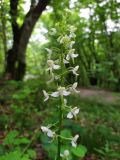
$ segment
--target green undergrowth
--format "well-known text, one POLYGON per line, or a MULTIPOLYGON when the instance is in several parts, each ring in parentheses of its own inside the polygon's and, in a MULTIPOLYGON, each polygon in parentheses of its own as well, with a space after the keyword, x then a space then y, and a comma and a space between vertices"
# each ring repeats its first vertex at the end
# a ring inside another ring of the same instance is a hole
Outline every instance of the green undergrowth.
MULTIPOLYGON (((50 142, 47 137, 43 135, 39 129, 42 124, 46 124, 58 121, 57 120, 58 110, 58 104, 57 100, 53 102, 48 100, 48 102, 44 104, 43 99, 42 90, 47 88, 44 78, 41 79, 31 80, 24 82, 16 82, 12 81, 1 86, 0 95, 0 156, 0 160, 11 160, 9 157, 18 155, 19 156, 16 160, 22 159, 23 160, 35 159, 35 143, 42 143, 43 148, 47 153, 49 157, 53 160, 54 153, 56 150, 56 144, 50 142), (38 129, 37 133, 32 141, 31 140, 34 134, 37 129, 38 129), (7 135, 9 137, 12 136, 11 141, 6 139, 7 135), (24 149, 28 146, 25 152, 24 153, 24 149), (32 158, 31 154, 34 155, 32 158), (9 135, 12 132, 10 136, 9 135)), ((72 96, 67 99, 69 104, 73 104, 74 108, 76 106, 80 108, 80 113, 77 120, 65 120, 63 126, 63 130, 62 134, 66 136, 72 136, 77 133, 81 136, 77 142, 81 149, 79 152, 84 152, 80 154, 84 156, 86 152, 86 156, 95 155, 96 159, 100 159, 111 160, 115 159, 118 160, 120 156, 119 152, 120 148, 120 103, 112 104, 108 104, 102 101, 97 102, 96 100, 83 99, 79 96, 72 96)), ((69 147, 69 149, 74 156, 73 160, 77 160, 77 151, 71 150, 73 149, 69 147)), ((69 146, 67 143, 63 146, 63 150, 69 146)), ((49 86, 52 88, 55 86, 49 86)))

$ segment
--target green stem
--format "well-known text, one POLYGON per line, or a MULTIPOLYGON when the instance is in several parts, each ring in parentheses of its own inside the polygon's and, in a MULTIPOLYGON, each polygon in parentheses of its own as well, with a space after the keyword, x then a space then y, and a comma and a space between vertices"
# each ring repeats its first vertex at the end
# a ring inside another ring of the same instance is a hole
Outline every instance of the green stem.
MULTIPOLYGON (((60 98, 61 104, 59 108, 59 122, 58 135, 61 135, 62 121, 63 116, 62 109, 64 105, 64 99, 62 95, 60 98)), ((61 62, 61 86, 63 86, 64 82, 63 71, 64 73, 64 69, 63 66, 64 68, 63 58, 63 54, 61 51, 61 58, 60 56, 61 62)), ((61 160, 60 154, 61 150, 61 138, 62 137, 58 136, 58 140, 57 153, 57 160, 61 160)))
MULTIPOLYGON (((62 134, 61 133, 62 121, 62 106, 60 106, 59 111, 59 124, 58 135, 62 134)), ((58 147, 57 156, 57 160, 60 160, 61 159, 60 155, 61 149, 61 138, 62 137, 58 136, 58 147)), ((62 98, 61 96, 61 100, 62 102, 62 98)))

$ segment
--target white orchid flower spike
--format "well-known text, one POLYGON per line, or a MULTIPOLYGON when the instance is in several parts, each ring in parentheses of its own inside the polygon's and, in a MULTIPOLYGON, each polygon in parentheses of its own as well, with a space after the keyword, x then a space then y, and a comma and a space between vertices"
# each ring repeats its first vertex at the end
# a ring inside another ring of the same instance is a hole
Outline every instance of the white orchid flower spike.
POLYGON ((67 96, 71 93, 64 88, 66 87, 60 87, 59 86, 58 91, 52 93, 51 96, 53 97, 66 96, 67 96))
POLYGON ((79 108, 75 107, 74 108, 73 107, 67 115, 67 118, 70 119, 74 118, 75 117, 76 117, 79 112, 79 108))
POLYGON ((79 137, 78 133, 77 135, 74 136, 71 141, 72 146, 76 148, 77 146, 77 141, 79 137))

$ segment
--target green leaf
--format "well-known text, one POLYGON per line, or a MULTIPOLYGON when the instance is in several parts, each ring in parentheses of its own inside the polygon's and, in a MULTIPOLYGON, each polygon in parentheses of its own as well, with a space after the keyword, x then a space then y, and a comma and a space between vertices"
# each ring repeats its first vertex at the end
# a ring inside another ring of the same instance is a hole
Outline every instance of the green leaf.
POLYGON ((7 136, 4 140, 4 144, 10 145, 8 144, 14 144, 15 139, 16 135, 17 137, 19 133, 17 132, 19 131, 14 130, 12 131, 10 131, 7 136))
POLYGON ((87 148, 85 146, 81 145, 77 146, 76 148, 72 148, 71 152, 72 150, 72 152, 75 156, 83 158, 85 155, 87 151, 87 148))
POLYGON ((35 159, 36 157, 36 152, 34 150, 30 149, 27 151, 27 155, 28 154, 30 158, 35 159))
POLYGON ((67 129, 65 129, 61 132, 61 136, 66 137, 72 137, 71 131, 67 129))

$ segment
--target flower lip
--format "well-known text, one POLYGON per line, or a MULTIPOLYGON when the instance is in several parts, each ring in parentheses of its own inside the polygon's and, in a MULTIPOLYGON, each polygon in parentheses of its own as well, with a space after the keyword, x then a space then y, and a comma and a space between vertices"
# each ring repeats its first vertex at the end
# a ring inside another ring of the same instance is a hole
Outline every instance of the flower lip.
POLYGON ((71 139, 71 143, 73 147, 77 147, 77 141, 79 137, 78 133, 77 135, 76 135, 71 139))

